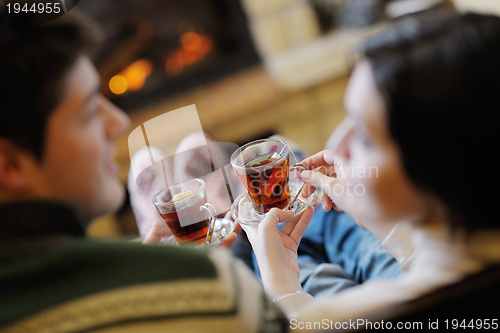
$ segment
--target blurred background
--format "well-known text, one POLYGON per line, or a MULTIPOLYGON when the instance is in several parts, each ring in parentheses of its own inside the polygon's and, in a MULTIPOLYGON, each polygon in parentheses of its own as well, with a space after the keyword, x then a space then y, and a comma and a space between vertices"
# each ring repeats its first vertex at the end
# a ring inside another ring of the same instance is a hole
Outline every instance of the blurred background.
MULTIPOLYGON (((77 7, 96 20, 102 27, 106 40, 94 57, 103 83, 103 93, 132 117, 132 129, 161 114, 195 103, 203 129, 219 141, 240 144, 275 134, 283 135, 299 145, 309 154, 321 151, 328 137, 344 116, 343 97, 349 70, 353 62, 351 52, 357 44, 393 19, 410 13, 442 7, 453 7, 461 11, 473 11, 500 14, 500 0, 168 0, 81 0, 77 7)), ((128 200, 117 214, 96 219, 90 226, 89 235, 95 237, 138 236, 133 215, 128 200)), ((117 158, 121 166, 120 179, 126 184, 130 163, 127 135, 117 141, 117 158)), ((164 140, 169 141, 168 133, 162 133, 164 140)))

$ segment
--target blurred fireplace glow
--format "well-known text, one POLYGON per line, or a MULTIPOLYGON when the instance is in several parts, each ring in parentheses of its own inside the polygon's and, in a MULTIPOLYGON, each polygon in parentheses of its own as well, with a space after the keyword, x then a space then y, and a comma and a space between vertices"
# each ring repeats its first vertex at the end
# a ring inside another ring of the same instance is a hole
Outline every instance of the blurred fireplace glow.
MULTIPOLYGON (((168 75, 172 77, 178 76, 182 73, 183 69, 203 60, 210 52, 213 48, 213 43, 212 38, 190 31, 183 33, 180 37, 180 47, 168 53, 165 62, 165 70, 168 75)), ((124 94, 129 91, 137 91, 142 89, 153 68, 152 62, 147 59, 139 59, 130 65, 121 72, 110 79, 109 84, 110 91, 116 95, 124 94)))
POLYGON ((141 89, 144 85, 148 76, 152 73, 152 64, 150 60, 146 59, 139 59, 130 65, 126 68, 120 73, 111 78, 109 83, 109 87, 112 92, 117 95, 122 94, 128 91, 137 91, 141 89))
POLYGON ((172 77, 180 75, 183 69, 188 67, 201 60, 213 49, 213 42, 209 37, 191 31, 181 34, 180 41, 181 46, 168 54, 165 63, 165 70, 168 75, 172 77))

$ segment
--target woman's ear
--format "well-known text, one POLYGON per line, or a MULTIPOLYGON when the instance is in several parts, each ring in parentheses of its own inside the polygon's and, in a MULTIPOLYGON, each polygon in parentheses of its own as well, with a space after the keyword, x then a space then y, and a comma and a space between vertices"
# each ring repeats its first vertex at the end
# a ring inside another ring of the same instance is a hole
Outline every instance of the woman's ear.
POLYGON ((11 142, 9 140, 0 138, 0 191, 5 195, 17 196, 26 192, 29 191, 30 185, 30 180, 32 175, 30 171, 31 169, 26 163, 32 163, 33 158, 27 152, 11 142))

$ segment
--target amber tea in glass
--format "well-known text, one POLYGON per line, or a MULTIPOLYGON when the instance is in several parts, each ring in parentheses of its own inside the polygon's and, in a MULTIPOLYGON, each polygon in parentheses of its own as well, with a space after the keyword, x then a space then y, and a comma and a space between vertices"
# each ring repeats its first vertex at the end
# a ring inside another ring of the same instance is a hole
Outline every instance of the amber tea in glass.
POLYGON ((236 151, 231 158, 231 162, 236 174, 241 182, 245 187, 252 203, 257 212, 264 214, 274 207, 284 209, 288 204, 290 200, 290 189, 288 185, 290 160, 289 159, 289 147, 282 140, 266 139, 252 142, 243 146, 236 151))
POLYGON ((206 242, 211 220, 214 216, 207 212, 207 209, 203 209, 207 204, 207 200, 205 190, 205 182, 201 179, 193 179, 193 180, 180 184, 175 185, 161 191, 152 199, 158 212, 172 232, 179 245, 191 245, 195 246, 200 245, 206 242))

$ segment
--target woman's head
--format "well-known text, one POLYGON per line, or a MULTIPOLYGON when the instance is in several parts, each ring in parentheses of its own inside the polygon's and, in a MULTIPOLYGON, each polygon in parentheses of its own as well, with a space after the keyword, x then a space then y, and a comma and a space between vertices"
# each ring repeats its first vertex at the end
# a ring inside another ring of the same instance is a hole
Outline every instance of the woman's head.
POLYGON ((424 218, 430 206, 428 201, 439 202, 445 217, 452 227, 463 227, 469 230, 499 228, 493 213, 495 191, 499 183, 492 169, 495 147, 499 140, 495 114, 500 111, 500 18, 493 16, 447 12, 431 12, 423 15, 408 17, 390 26, 382 33, 368 40, 362 47, 363 58, 356 67, 346 94, 347 117, 333 138, 336 149, 347 157, 354 168, 374 166, 379 173, 365 179, 352 179, 365 185, 366 196, 356 199, 368 208, 378 206, 380 219, 424 218))

